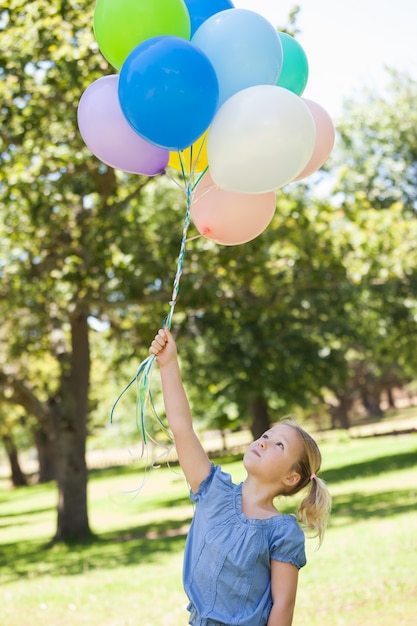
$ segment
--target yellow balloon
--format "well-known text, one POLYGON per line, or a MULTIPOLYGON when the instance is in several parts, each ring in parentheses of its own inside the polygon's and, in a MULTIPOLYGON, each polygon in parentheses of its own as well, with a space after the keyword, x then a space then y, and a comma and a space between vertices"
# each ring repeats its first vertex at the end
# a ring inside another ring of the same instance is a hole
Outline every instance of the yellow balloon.
POLYGON ((183 171, 189 175, 191 171, 196 172, 202 172, 208 167, 207 148, 207 139, 208 129, 197 141, 188 148, 179 152, 170 151, 170 155, 168 165, 179 172, 183 171))

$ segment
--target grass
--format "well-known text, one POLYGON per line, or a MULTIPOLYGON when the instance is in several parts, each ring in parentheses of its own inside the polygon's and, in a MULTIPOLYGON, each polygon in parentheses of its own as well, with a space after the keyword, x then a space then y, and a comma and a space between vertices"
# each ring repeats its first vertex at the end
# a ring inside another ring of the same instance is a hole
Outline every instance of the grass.
MULTIPOLYGON (((134 496, 142 478, 130 467, 91 472, 89 487, 90 524, 97 538, 84 544, 47 546, 55 528, 56 491, 52 484, 9 490, 6 481, 0 481, 0 622, 2 626, 79 626, 183 626, 187 623, 186 602, 181 583, 182 550, 192 511, 185 482, 179 473, 166 468, 154 470, 139 495, 134 496)), ((385 626, 395 623, 408 626, 416 623, 417 587, 415 581, 417 565, 417 434, 351 439, 344 435, 322 442, 324 476, 334 497, 332 520, 322 547, 317 551, 315 539, 307 540, 308 566, 301 570, 297 603, 293 626, 385 626)), ((244 478, 240 457, 224 459, 224 468, 238 481, 244 478)), ((282 501, 281 511, 293 510, 296 503, 282 501)))

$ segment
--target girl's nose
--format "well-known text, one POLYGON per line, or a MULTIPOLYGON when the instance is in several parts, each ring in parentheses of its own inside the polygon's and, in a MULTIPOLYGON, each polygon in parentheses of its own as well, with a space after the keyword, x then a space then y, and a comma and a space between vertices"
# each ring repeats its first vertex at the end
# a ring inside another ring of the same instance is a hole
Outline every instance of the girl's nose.
POLYGON ((262 440, 258 440, 258 446, 262 448, 263 449, 265 449, 265 441, 261 439, 262 440))

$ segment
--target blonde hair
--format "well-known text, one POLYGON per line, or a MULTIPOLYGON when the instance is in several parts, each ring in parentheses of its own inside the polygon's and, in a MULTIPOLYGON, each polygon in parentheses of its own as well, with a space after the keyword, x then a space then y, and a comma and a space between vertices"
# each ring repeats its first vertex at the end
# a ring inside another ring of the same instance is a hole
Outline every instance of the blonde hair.
POLYGON ((324 481, 317 476, 321 466, 322 457, 317 444, 314 439, 291 418, 284 418, 280 423, 290 426, 296 430, 303 444, 303 450, 301 456, 294 464, 293 469, 300 474, 300 479, 295 486, 288 490, 284 495, 294 495, 304 488, 308 487, 308 493, 300 503, 297 514, 298 521, 311 530, 315 531, 317 537, 320 545, 323 539, 324 533, 327 526, 331 508, 331 496, 324 481))

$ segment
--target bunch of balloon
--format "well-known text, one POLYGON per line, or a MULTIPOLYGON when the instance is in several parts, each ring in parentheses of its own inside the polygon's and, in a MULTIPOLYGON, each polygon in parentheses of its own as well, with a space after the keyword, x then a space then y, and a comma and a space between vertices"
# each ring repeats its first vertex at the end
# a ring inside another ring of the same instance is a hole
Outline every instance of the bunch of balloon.
MULTIPOLYGON (((178 291, 189 226, 193 222, 200 236, 223 245, 241 245, 260 235, 273 218, 276 206, 276 191, 282 186, 310 175, 324 163, 333 147, 334 129, 330 117, 321 106, 302 97, 308 78, 308 62, 304 51, 293 36, 278 31, 267 19, 254 11, 237 8, 228 0, 97 0, 94 13, 93 28, 100 51, 116 72, 94 81, 81 96, 78 108, 78 122, 81 135, 90 151, 107 165, 130 173, 153 176, 173 170, 181 174, 187 202, 182 238, 169 313, 165 324, 170 326, 178 291)), ((146 360, 131 383, 140 377, 148 378, 152 358, 146 360)))
POLYGON ((321 106, 302 97, 308 78, 308 61, 305 53, 294 37, 278 31, 267 19, 254 11, 235 8, 229 0, 125 0, 97 0, 94 15, 94 32, 100 51, 118 73, 100 78, 89 86, 80 99, 78 110, 79 127, 85 143, 96 156, 108 165, 128 172, 152 176, 171 168, 182 174, 193 221, 202 235, 225 245, 244 243, 257 236, 267 225, 256 210, 264 194, 270 194, 290 182, 304 178, 320 168, 330 153, 334 142, 334 127, 328 114, 321 106), (239 236, 232 229, 242 221, 238 216, 232 219, 227 210, 237 203, 254 209, 246 214, 246 237, 239 236), (219 229, 210 227, 209 203, 217 225, 223 214, 225 227, 218 238, 211 234, 219 229), (222 211, 219 216, 219 197, 224 198, 222 211), (196 191, 199 183, 204 187, 204 193, 196 191))

